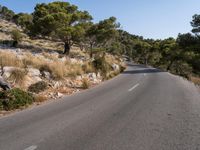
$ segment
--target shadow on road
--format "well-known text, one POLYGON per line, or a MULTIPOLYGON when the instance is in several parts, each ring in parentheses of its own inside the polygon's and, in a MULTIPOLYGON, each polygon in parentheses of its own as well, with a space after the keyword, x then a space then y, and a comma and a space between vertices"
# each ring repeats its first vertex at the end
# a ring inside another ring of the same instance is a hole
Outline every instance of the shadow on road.
POLYGON ((145 65, 132 64, 128 64, 129 67, 135 67, 135 69, 130 70, 126 70, 121 74, 138 74, 151 73, 155 73, 166 72, 164 71, 159 69, 146 67, 145 65))

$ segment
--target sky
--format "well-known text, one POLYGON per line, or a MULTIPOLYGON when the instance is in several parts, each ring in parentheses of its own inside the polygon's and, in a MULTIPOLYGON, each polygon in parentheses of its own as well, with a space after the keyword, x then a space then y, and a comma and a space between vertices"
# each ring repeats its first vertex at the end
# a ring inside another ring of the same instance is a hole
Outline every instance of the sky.
MULTIPOLYGON (((143 36, 144 38, 163 39, 170 37, 177 37, 178 33, 185 33, 190 32, 192 28, 190 24, 193 14, 200 14, 199 0, 70 0, 66 1, 78 6, 80 10, 87 10, 93 17, 95 22, 105 19, 111 16, 115 16, 120 24, 122 29, 127 31, 132 34, 143 36)), ((53 0, 0 0, 0 5, 4 5, 13 10, 17 13, 22 12, 26 12, 30 13, 34 11, 34 6, 38 3, 46 3, 55 1, 53 0)))

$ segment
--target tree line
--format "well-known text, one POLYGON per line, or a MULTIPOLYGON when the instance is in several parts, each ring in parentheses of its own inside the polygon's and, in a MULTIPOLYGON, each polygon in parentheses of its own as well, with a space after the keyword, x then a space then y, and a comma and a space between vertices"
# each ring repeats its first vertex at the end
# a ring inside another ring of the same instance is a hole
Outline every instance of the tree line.
POLYGON ((93 58, 94 53, 100 51, 105 51, 117 55, 125 55, 134 60, 135 62, 143 64, 150 65, 187 77, 192 74, 200 76, 200 15, 194 15, 191 22, 192 29, 192 33, 179 34, 177 38, 170 38, 162 40, 146 39, 140 36, 134 35, 120 29, 120 25, 115 17, 111 17, 94 24, 93 18, 88 12, 79 10, 78 7, 67 2, 54 2, 46 4, 44 3, 36 5, 33 13, 29 14, 25 13, 16 14, 11 10, 4 6, 0 6, 0 13, 3 18, 12 21, 21 26, 24 31, 31 37, 38 37, 47 38, 56 41, 62 41, 64 44, 64 54, 69 54, 70 50, 73 45, 76 45, 83 49, 87 50, 93 58))

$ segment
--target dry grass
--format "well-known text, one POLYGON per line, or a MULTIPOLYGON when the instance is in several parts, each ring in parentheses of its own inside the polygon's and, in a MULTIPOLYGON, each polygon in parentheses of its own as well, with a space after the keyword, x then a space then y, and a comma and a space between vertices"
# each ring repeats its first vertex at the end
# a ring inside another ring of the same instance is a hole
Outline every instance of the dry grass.
POLYGON ((190 77, 191 81, 198 85, 200 85, 200 77, 192 77, 194 76, 190 77))
POLYGON ((83 64, 82 68, 85 73, 90 73, 95 72, 95 70, 91 62, 87 62, 83 64))
POLYGON ((26 77, 27 73, 25 70, 19 69, 14 69, 11 73, 10 78, 9 76, 10 80, 11 80, 15 83, 20 84, 18 85, 23 85, 25 77, 26 77))
POLYGON ((49 66, 50 69, 52 73, 52 75, 55 79, 59 80, 64 78, 66 74, 67 70, 66 71, 65 63, 61 62, 52 62, 54 63, 50 63, 49 66))
POLYGON ((36 101, 34 102, 40 103, 46 101, 48 98, 45 96, 41 95, 36 95, 38 96, 35 96, 34 100, 36 101))
POLYGON ((79 75, 83 74, 84 72, 82 66, 79 64, 74 64, 70 63, 67 65, 67 69, 66 76, 74 78, 79 75))
POLYGON ((17 57, 14 53, 10 52, 0 52, 0 66, 4 67, 5 66, 21 67, 23 67, 23 62, 18 58, 17 57))
POLYGON ((84 89, 88 89, 90 87, 90 83, 88 79, 84 78, 82 81, 82 88, 84 89))

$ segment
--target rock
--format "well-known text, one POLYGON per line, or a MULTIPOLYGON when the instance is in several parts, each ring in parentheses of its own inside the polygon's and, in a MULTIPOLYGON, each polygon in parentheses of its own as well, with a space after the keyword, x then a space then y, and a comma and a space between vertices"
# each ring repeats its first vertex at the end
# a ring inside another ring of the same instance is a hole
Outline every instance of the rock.
POLYGON ((78 76, 77 75, 76 80, 82 80, 82 76, 78 76))
POLYGON ((51 74, 49 72, 45 71, 43 73, 42 71, 42 76, 47 79, 50 80, 51 78, 51 74))
POLYGON ((28 87, 33 84, 37 83, 38 82, 43 80, 39 77, 37 76, 31 76, 33 77, 27 76, 26 77, 26 78, 24 82, 24 86, 27 87, 28 87))
POLYGON ((10 83, 7 83, 0 75, 0 87, 4 90, 10 90, 11 88, 12 87, 8 84, 10 83))
POLYGON ((56 89, 62 86, 62 82, 57 81, 53 83, 53 88, 56 89))
POLYGON ((38 78, 41 74, 40 75, 40 70, 38 69, 32 68, 28 68, 28 76, 32 77, 37 76, 38 78))
POLYGON ((10 76, 13 70, 18 69, 20 68, 13 67, 9 67, 7 66, 3 68, 3 77, 6 79, 8 79, 10 76))
POLYGON ((62 98, 64 95, 61 93, 57 92, 56 95, 57 98, 62 98))
POLYGON ((97 77, 96 73, 90 73, 88 74, 88 78, 90 78, 92 80, 96 80, 97 78, 97 77))
POLYGON ((112 67, 114 71, 119 71, 120 69, 119 65, 115 64, 113 64, 112 67))
POLYGON ((101 75, 99 71, 97 74, 97 78, 100 79, 101 77, 101 75))

